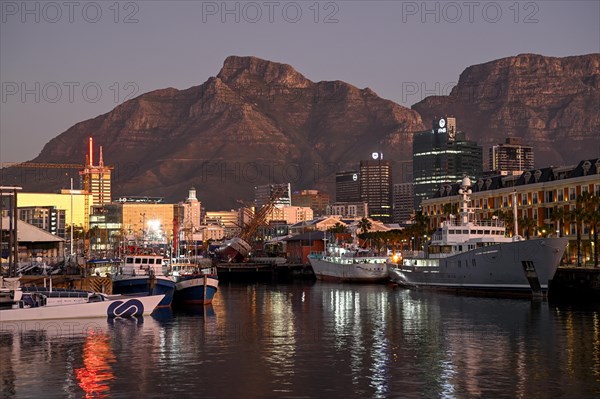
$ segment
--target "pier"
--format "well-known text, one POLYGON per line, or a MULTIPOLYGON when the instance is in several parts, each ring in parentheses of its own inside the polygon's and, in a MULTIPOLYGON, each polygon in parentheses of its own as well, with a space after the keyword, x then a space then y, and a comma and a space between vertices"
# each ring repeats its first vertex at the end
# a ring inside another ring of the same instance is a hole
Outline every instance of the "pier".
POLYGON ((575 299, 600 299, 600 268, 578 267, 559 267, 554 277, 550 282, 549 289, 549 298, 561 301, 575 299))
POLYGON ((216 267, 220 281, 252 281, 256 280, 263 281, 268 281, 280 279, 303 278, 314 278, 311 266, 303 264, 293 264, 283 263, 283 264, 259 262, 244 262, 242 263, 218 263, 216 267))

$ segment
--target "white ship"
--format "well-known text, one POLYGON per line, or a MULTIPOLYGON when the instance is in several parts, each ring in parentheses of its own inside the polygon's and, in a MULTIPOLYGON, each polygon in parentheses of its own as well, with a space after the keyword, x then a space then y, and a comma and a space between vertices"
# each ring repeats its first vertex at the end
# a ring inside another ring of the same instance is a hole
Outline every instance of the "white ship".
POLYGON ((374 282, 385 281, 389 279, 388 264, 387 265, 388 257, 376 254, 370 251, 359 247, 355 243, 351 245, 345 246, 334 244, 326 245, 326 251, 324 252, 310 254, 308 258, 317 279, 322 280, 330 280, 346 282, 374 282))
MULTIPOLYGON (((542 295, 547 292, 549 282, 554 276, 567 244, 567 238, 549 238, 526 240, 517 235, 511 238, 505 236, 505 228, 499 220, 479 221, 475 219, 474 208, 470 208, 471 181, 466 176, 459 191, 462 196, 462 205, 458 220, 450 220, 442 223, 441 227, 433 234, 431 242, 426 246, 425 251, 414 257, 406 256, 400 265, 390 267, 390 276, 393 281, 410 286, 458 290, 474 290, 487 293, 506 292, 542 295)), ((515 216, 515 231, 519 231, 516 221, 516 202, 513 195, 513 209, 515 216)))
POLYGON ((112 318, 117 317, 139 316, 151 314, 165 295, 135 297, 112 295, 76 290, 44 288, 21 288, 19 278, 0 278, 0 323, 16 321, 98 317, 112 318))

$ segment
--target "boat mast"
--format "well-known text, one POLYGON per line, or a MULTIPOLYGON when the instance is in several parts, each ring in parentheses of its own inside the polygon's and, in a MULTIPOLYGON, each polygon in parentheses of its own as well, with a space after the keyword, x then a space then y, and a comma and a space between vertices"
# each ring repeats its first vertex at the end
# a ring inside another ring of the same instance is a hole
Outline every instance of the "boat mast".
POLYGON ((514 226, 513 241, 517 241, 518 239, 518 224, 517 209, 516 190, 514 190, 513 193, 513 199, 512 203, 513 207, 513 220, 514 226))

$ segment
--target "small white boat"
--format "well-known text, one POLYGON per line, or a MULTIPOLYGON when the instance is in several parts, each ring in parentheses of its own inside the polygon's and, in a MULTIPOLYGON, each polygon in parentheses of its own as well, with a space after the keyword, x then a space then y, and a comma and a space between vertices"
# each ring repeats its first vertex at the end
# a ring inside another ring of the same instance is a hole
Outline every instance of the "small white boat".
POLYGON ((20 286, 18 278, 4 279, 0 278, 0 295, 3 299, 0 311, 0 323, 16 321, 83 318, 96 317, 105 317, 109 318, 147 315, 152 313, 164 296, 159 295, 135 297, 88 292, 77 290, 49 291, 51 290, 23 291, 20 286))

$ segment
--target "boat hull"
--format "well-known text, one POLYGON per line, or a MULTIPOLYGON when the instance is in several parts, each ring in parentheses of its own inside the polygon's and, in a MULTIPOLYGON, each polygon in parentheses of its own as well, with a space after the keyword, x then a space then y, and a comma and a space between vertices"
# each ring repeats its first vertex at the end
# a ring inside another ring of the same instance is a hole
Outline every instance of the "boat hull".
POLYGON ((388 265, 385 263, 372 263, 362 262, 358 258, 355 263, 343 263, 332 262, 314 257, 309 256, 309 260, 316 278, 320 280, 346 282, 378 282, 387 281, 389 278, 388 265))
POLYGON ((95 302, 76 304, 49 306, 44 306, 28 308, 0 310, 0 323, 8 322, 32 320, 69 319, 77 318, 104 317, 111 318, 118 317, 139 316, 151 314, 163 298, 162 294, 157 296, 131 297, 112 297, 108 300, 95 302))
POLYGON ((158 307, 168 307, 172 304, 176 283, 172 278, 164 276, 157 276, 152 278, 148 276, 117 276, 113 281, 113 293, 124 295, 147 295, 151 296, 156 295, 164 295, 164 298, 159 303, 158 307))
POLYGON ((529 294, 538 292, 543 294, 547 292, 550 279, 554 277, 567 243, 567 238, 555 238, 518 241, 483 247, 444 258, 427 259, 421 258, 405 259, 402 265, 390 268, 390 278, 400 284, 426 288, 467 290, 492 293, 496 292, 529 294))
POLYGON ((211 303, 218 289, 218 279, 216 275, 190 275, 178 277, 175 290, 174 299, 175 303, 180 304, 192 305, 207 304, 211 303))

